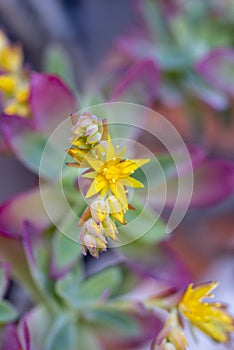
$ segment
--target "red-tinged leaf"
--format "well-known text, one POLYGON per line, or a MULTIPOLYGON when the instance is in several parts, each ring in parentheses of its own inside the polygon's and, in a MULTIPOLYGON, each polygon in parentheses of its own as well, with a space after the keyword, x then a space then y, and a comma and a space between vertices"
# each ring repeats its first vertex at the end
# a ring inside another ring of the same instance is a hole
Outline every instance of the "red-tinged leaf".
POLYGON ((21 240, 13 238, 8 238, 1 235, 0 232, 0 260, 6 262, 10 262, 12 270, 12 275, 21 283, 27 288, 33 298, 38 299, 40 298, 37 291, 29 270, 25 255, 21 240))
POLYGON ((160 71, 157 65, 154 60, 149 59, 145 59, 140 61, 127 71, 124 76, 121 77, 116 85, 113 89, 111 93, 110 100, 111 102, 120 100, 130 102, 136 102, 145 105, 151 105, 157 96, 160 84, 160 71))
POLYGON ((68 117, 70 113, 76 111, 76 101, 74 96, 72 92, 62 81, 62 80, 55 76, 50 74, 46 74, 34 73, 31 80, 30 103, 34 121, 37 128, 38 128, 47 134, 51 133, 68 117))
POLYGON ((5 203, 0 208, 0 232, 6 236, 15 237, 21 237, 24 229, 24 224, 26 221, 34 224, 37 229, 42 231, 52 225, 51 220, 56 223, 63 216, 66 209, 63 201, 58 193, 51 186, 45 186, 31 190, 17 196, 5 203), (49 207, 50 217, 48 215, 41 198, 42 194, 46 200, 47 210, 49 207))
POLYGON ((196 207, 200 207, 213 205, 217 204, 230 197, 234 194, 234 162, 222 160, 207 160, 200 165, 195 171, 194 186, 194 190, 191 203, 191 206, 196 207))
MULTIPOLYGON (((218 160, 206 160, 195 169, 194 174, 194 181, 193 192, 189 207, 207 207, 215 205, 220 203, 234 194, 234 163, 228 161, 218 160)), ((186 197, 186 191, 183 196, 180 197, 179 202, 177 197, 178 193, 178 186, 177 179, 172 179, 167 182, 167 194, 165 206, 169 207, 173 207, 175 204, 179 207, 184 205, 184 200, 186 197)), ((186 183, 187 179, 186 173, 180 179, 186 183)), ((154 187, 154 191, 160 195, 160 191, 155 188, 154 187)), ((158 204, 160 200, 160 196, 156 200, 158 204)))
POLYGON ((8 324, 3 331, 2 342, 1 350, 19 350, 21 346, 18 337, 17 330, 17 326, 13 324, 8 324))
POLYGON ((25 320, 25 318, 23 318, 20 322, 18 326, 18 335, 21 346, 20 349, 25 350, 34 350, 31 345, 31 339, 28 325, 25 320))

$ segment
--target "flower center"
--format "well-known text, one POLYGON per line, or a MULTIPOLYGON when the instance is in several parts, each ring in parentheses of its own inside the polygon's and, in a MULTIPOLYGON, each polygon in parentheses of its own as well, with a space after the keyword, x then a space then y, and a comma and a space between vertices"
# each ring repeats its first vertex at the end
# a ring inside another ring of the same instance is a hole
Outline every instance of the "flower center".
POLYGON ((115 159, 111 160, 110 160, 105 163, 101 171, 103 176, 108 182, 112 183, 116 183, 120 178, 121 173, 121 169, 118 166, 119 163, 118 162, 117 164, 115 159))

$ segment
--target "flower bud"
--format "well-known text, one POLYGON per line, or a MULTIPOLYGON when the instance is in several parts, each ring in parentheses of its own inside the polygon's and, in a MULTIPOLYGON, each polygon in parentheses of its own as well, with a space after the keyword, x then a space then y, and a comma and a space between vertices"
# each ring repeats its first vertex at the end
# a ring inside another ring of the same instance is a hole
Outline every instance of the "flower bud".
POLYGON ((80 233, 79 240, 79 241, 82 245, 82 251, 85 256, 87 254, 85 250, 88 250, 92 256, 97 258, 99 254, 99 252, 105 251, 107 246, 107 242, 103 234, 103 229, 101 225, 102 224, 98 224, 92 219, 88 219, 84 224, 80 233))
POLYGON ((103 220, 102 227, 103 225, 104 234, 109 238, 114 239, 112 240, 117 240, 117 235, 118 231, 116 226, 112 219, 108 219, 104 221, 103 220))
POLYGON ((117 198, 113 195, 107 198, 107 202, 109 206, 110 210, 110 214, 111 216, 122 224, 124 224, 126 223, 124 215, 125 214, 125 210, 117 198))
POLYGON ((102 222, 107 219, 108 215, 109 217, 110 210, 109 206, 106 201, 100 199, 96 199, 90 206, 91 214, 93 218, 97 223, 102 222))
POLYGON ((80 116, 77 117, 76 113, 71 116, 72 120, 76 120, 76 122, 73 126, 72 128, 72 132, 73 136, 71 140, 72 145, 74 146, 76 142, 79 138, 83 138, 83 143, 86 144, 91 145, 96 143, 101 140, 103 133, 103 122, 101 119, 94 115, 86 112, 80 116))

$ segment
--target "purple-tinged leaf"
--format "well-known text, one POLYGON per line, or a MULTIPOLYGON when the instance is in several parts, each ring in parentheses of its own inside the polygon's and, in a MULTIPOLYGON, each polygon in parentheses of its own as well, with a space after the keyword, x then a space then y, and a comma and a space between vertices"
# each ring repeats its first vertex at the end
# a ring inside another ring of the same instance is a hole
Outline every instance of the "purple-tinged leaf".
POLYGON ((25 255, 21 240, 13 238, 9 238, 2 236, 0 231, 0 260, 3 261, 10 262, 12 270, 12 275, 22 284, 28 289, 32 298, 36 299, 40 299, 40 297, 31 276, 25 255))
POLYGON ((111 93, 110 102, 122 100, 120 101, 136 102, 145 105, 151 105, 157 96, 160 85, 160 71, 158 65, 153 60, 149 59, 145 59, 138 62, 131 68, 121 78, 113 89, 111 93))
MULTIPOLYGON (((19 324, 19 335, 22 334, 23 336, 21 339, 23 338, 22 344, 30 343, 30 350, 40 350, 45 349, 45 338, 48 332, 49 327, 51 322, 51 316, 49 312, 44 306, 38 306, 27 312, 21 320, 19 324), (24 329, 28 329, 27 330, 25 334, 24 329), (27 338, 29 341, 26 342, 27 338)), ((23 350, 27 350, 24 347, 23 350)))
POLYGON ((45 185, 40 188, 36 188, 25 193, 21 194, 6 202, 0 206, 0 232, 6 236, 11 237, 20 237, 23 233, 24 222, 27 221, 34 224, 37 229, 42 231, 51 226, 52 225, 51 220, 55 223, 63 216, 66 210, 65 206, 58 192, 50 186, 45 185), (46 200, 47 210, 49 207, 50 219, 42 201, 41 194, 46 200))
POLYGON ((59 78, 55 76, 50 74, 46 74, 34 73, 31 78, 31 82, 30 101, 33 118, 35 126, 47 134, 51 133, 68 117, 70 113, 76 111, 76 101, 74 96, 72 92, 59 78))
POLYGON ((53 287, 53 282, 49 276, 49 265, 50 253, 45 240, 42 236, 39 230, 29 222, 25 222, 24 226, 23 243, 25 253, 29 268, 34 282, 40 295, 49 303, 51 308, 56 308, 57 304, 54 298, 53 287))
POLYGON ((196 67, 197 72, 212 86, 219 89, 232 96, 234 96, 234 86, 233 82, 234 78, 234 49, 226 47, 220 47, 210 52, 204 57, 197 62, 196 67))
MULTIPOLYGON (((194 180, 193 193, 190 204, 190 207, 206 207, 218 204, 228 198, 234 194, 234 163, 229 161, 219 160, 207 160, 200 164, 194 171, 194 180)), ((172 179, 167 182, 167 197, 165 205, 169 207, 173 207, 177 198, 178 186, 176 179, 172 179)), ((177 206, 183 205, 183 198, 181 198, 180 202, 177 202, 177 206)), ((185 183, 187 177, 185 173, 183 176, 185 183)), ((160 193, 155 187, 153 191, 160 193)), ((160 199, 158 197, 157 201, 158 203, 160 199)))
POLYGON ((25 320, 25 318, 24 318, 20 320, 18 327, 18 336, 20 341, 21 347, 20 349, 24 350, 35 350, 33 349, 32 349, 31 342, 30 334, 29 330, 28 325, 25 320))
POLYGON ((18 337, 17 330, 17 326, 13 324, 8 324, 3 331, 2 342, 1 350, 19 350, 21 346, 18 337))
POLYGON ((223 160, 207 160, 202 163, 195 171, 194 186, 194 190, 191 203, 191 207, 201 207, 213 205, 217 204, 228 198, 234 194, 234 162, 223 160))
POLYGON ((37 131, 34 124, 32 120, 27 119, 20 117, 16 115, 9 115, 3 114, 1 122, 1 126, 4 140, 9 150, 28 168, 32 171, 38 174, 40 165, 41 157, 43 151, 47 141, 46 137, 37 131))

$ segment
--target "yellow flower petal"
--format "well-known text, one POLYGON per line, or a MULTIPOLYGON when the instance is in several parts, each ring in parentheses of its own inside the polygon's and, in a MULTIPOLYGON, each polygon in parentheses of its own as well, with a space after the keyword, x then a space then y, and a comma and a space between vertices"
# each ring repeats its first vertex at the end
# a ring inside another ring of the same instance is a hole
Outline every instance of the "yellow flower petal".
POLYGON ((121 179, 120 181, 124 186, 136 188, 143 188, 144 186, 140 181, 136 180, 136 179, 129 176, 124 179, 121 179))

